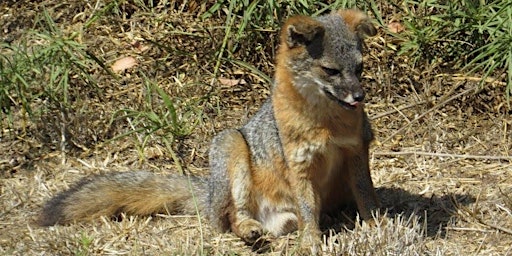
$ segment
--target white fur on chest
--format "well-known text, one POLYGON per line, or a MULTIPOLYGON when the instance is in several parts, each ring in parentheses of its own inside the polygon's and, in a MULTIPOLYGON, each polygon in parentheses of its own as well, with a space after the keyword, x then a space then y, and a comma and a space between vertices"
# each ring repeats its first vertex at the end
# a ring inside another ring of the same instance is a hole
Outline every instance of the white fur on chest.
POLYGON ((359 145, 359 140, 348 137, 341 137, 334 140, 330 140, 326 143, 322 143, 318 142, 314 143, 304 143, 293 151, 292 160, 298 163, 305 164, 311 164, 314 169, 309 170, 315 173, 314 178, 314 182, 320 187, 328 186, 336 174, 341 171, 344 160, 344 156, 343 149, 349 149, 358 145, 359 145), (320 162, 313 162, 318 161, 320 162))
POLYGON ((361 145, 360 137, 356 136, 337 136, 339 137, 331 138, 328 142, 324 143, 319 141, 313 142, 305 142, 301 144, 296 148, 292 152, 291 156, 291 160, 298 163, 311 162, 316 154, 323 154, 327 159, 332 158, 337 156, 330 156, 334 152, 340 153, 338 151, 342 148, 350 149, 357 146, 361 145))
POLYGON ((303 143, 298 147, 293 150, 291 156, 291 160, 294 162, 300 163, 311 162, 316 154, 322 151, 325 147, 326 146, 322 143, 318 142, 307 142, 303 143))

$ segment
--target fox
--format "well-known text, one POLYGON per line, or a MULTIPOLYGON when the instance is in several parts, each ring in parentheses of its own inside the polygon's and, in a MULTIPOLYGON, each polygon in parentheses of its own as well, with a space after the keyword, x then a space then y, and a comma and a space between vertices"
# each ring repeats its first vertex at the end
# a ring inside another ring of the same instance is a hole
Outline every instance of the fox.
POLYGON ((372 180, 369 165, 369 147, 374 137, 369 119, 364 109, 365 92, 361 80, 363 68, 363 42, 366 37, 376 35, 376 30, 368 16, 361 11, 353 9, 342 9, 315 18, 301 15, 289 17, 282 26, 271 93, 258 111, 240 128, 221 131, 212 140, 209 152, 209 175, 199 176, 172 174, 164 177, 145 171, 117 172, 87 177, 54 197, 44 205, 37 222, 42 226, 60 225, 124 213, 132 215, 171 214, 199 214, 208 220, 210 225, 221 232, 232 232, 248 243, 254 243, 266 233, 277 237, 299 230, 312 244, 317 244, 321 237, 320 220, 322 214, 336 213, 345 205, 354 203, 362 220, 371 222, 374 214, 380 207, 372 180))

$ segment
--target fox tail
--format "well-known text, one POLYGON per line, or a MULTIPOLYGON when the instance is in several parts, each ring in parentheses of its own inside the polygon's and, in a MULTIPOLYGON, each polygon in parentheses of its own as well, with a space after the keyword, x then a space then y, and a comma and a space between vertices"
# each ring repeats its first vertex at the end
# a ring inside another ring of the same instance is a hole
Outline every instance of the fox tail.
POLYGON ((124 172, 112 173, 85 178, 67 190, 60 193, 45 204, 38 220, 38 225, 47 226, 69 223, 73 221, 77 221, 94 219, 100 216, 117 216, 121 213, 136 215, 147 215, 159 213, 178 214, 192 214, 204 212, 207 201, 207 180, 195 176, 173 175, 162 177, 149 172, 137 171, 135 172, 124 172))

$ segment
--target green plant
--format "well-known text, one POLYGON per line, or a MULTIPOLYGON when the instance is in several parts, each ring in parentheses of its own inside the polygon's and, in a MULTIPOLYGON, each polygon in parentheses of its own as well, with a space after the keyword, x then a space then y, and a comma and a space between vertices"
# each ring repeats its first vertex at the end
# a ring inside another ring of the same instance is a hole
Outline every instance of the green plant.
POLYGON ((141 72, 144 81, 145 93, 144 105, 141 110, 127 109, 123 109, 116 112, 112 118, 112 122, 117 119, 127 120, 130 125, 132 130, 116 137, 113 140, 134 134, 139 136, 139 147, 141 159, 144 158, 142 152, 149 142, 156 138, 163 142, 180 172, 183 171, 179 158, 171 146, 175 140, 190 134, 198 124, 201 119, 201 110, 193 103, 189 103, 180 108, 176 108, 176 100, 171 99, 168 93, 149 79, 141 72))
POLYGON ((74 254, 80 256, 85 256, 90 254, 89 251, 93 241, 95 239, 89 236, 84 233, 81 233, 79 239, 78 244, 79 242, 79 246, 76 250, 74 254))
POLYGON ((405 32, 401 35, 395 35, 403 40, 399 53, 410 56, 413 65, 421 64, 434 65, 442 65, 453 70, 463 69, 470 73, 483 72, 482 83, 490 76, 494 74, 498 78, 500 72, 508 72, 505 94, 509 97, 512 92, 512 35, 512 2, 496 0, 490 2, 465 0, 445 1, 423 0, 425 1, 406 0, 403 5, 405 32))
MULTIPOLYGON (((222 44, 217 53, 217 58, 214 70, 214 75, 217 75, 220 66, 223 61, 230 61, 234 59, 231 53, 235 52, 248 41, 267 40, 261 32, 273 31, 274 32, 278 30, 283 20, 288 16, 299 14, 315 16, 341 8, 351 8, 357 5, 355 0, 340 0, 330 1, 326 3, 312 0, 291 1, 291 0, 278 1, 244 0, 219 0, 206 12, 201 16, 204 20, 215 14, 226 15, 226 19, 224 28, 225 32, 222 44)), ((374 0, 360 4, 362 9, 371 9, 374 13, 378 13, 374 0)), ((254 67, 247 63, 242 63, 238 61, 237 65, 247 68, 254 71, 254 67)), ((268 80, 268 77, 260 76, 264 80, 268 80)), ((378 15, 380 21, 380 15, 378 15)))
POLYGON ((496 0, 481 8, 485 10, 482 20, 482 23, 474 24, 474 28, 481 34, 486 35, 485 44, 472 52, 471 55, 475 56, 464 68, 470 72, 473 72, 481 70, 484 74, 483 81, 494 73, 502 71, 507 73, 506 79, 507 83, 505 91, 509 105, 510 107, 510 95, 512 95, 512 2, 508 1, 498 1, 496 0))
POLYGON ((100 61, 87 51, 85 46, 76 41, 77 32, 65 33, 58 28, 48 13, 44 11, 41 18, 36 25, 42 29, 35 31, 30 31, 24 39, 17 45, 4 44, 0 45, 0 93, 0 105, 2 109, 2 115, 7 115, 8 125, 12 123, 12 113, 14 109, 24 111, 30 117, 36 117, 50 109, 68 109, 72 103, 87 87, 93 90, 97 90, 95 79, 89 75, 89 69, 97 64, 104 66, 100 61))

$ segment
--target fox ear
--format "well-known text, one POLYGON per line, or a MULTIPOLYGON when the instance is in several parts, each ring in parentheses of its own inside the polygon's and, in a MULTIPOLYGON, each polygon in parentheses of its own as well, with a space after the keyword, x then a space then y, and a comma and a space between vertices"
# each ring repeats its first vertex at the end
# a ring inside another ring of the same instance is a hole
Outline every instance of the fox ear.
POLYGON ((337 12, 344 20, 349 29, 361 37, 368 36, 372 36, 376 35, 377 31, 371 22, 367 15, 360 11, 351 9, 347 10, 342 9, 337 12))
POLYGON ((309 17, 305 16, 295 16, 288 19, 284 25, 281 34, 281 41, 287 45, 290 49, 295 47, 308 45, 318 38, 323 37, 325 30, 321 23, 309 17))

